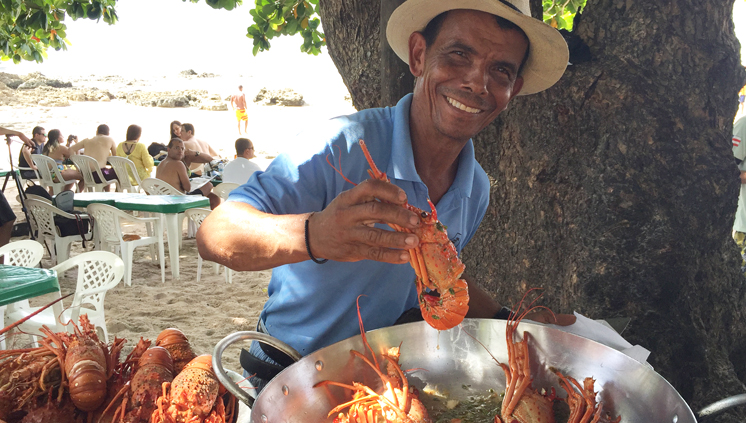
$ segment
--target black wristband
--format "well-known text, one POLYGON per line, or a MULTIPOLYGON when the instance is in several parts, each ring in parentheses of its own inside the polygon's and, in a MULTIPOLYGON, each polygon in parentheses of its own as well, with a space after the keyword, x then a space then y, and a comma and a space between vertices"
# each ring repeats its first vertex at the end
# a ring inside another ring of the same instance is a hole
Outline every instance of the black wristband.
POLYGON ((312 261, 318 264, 322 264, 326 263, 329 259, 324 259, 320 260, 316 258, 312 255, 310 246, 309 237, 309 221, 311 217, 314 213, 311 213, 305 222, 305 243, 307 250, 307 252, 309 256, 312 261))
POLYGON ((493 317, 493 319, 495 319, 508 320, 512 314, 512 310, 506 307, 502 307, 498 312, 497 311, 493 317))

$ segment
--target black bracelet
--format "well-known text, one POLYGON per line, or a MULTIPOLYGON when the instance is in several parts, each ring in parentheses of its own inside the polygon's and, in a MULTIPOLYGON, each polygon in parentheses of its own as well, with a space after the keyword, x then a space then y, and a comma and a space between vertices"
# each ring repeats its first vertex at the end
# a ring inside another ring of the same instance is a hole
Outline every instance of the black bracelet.
POLYGON ((311 217, 314 213, 312 212, 308 217, 305 222, 305 243, 307 250, 307 252, 309 256, 312 261, 318 264, 322 264, 326 263, 329 259, 324 259, 320 260, 316 258, 312 255, 310 246, 309 237, 309 221, 311 217))
POLYGON ((506 307, 502 307, 498 312, 497 311, 493 317, 493 319, 495 319, 508 320, 512 314, 512 310, 506 307))

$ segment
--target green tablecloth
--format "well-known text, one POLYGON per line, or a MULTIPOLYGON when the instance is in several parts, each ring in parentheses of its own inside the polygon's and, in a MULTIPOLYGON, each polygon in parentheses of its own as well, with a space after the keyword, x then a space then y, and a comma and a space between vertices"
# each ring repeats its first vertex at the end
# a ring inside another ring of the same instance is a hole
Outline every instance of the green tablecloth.
POLYGON ((57 274, 54 270, 14 266, 0 265, 0 306, 16 302, 21 300, 59 291, 59 286, 57 274))
POLYGON ((0 170, 0 177, 3 177, 11 173, 11 171, 9 170, 0 170))
POLYGON ((189 195, 147 195, 136 197, 134 196, 120 200, 116 200, 114 206, 123 210, 163 213, 182 213, 191 208, 204 207, 210 207, 209 201, 206 197, 189 195))

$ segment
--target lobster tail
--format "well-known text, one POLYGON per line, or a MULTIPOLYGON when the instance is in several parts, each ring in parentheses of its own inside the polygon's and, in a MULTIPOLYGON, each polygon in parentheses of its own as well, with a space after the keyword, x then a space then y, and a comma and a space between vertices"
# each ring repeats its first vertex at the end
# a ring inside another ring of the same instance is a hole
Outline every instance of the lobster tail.
POLYGON ((424 291, 424 289, 418 289, 419 294, 418 296, 420 307, 424 320, 432 327, 438 330, 447 330, 456 326, 462 322, 468 310, 469 295, 468 294, 468 286, 465 280, 459 278, 454 285, 440 292, 440 296, 436 296, 424 291))

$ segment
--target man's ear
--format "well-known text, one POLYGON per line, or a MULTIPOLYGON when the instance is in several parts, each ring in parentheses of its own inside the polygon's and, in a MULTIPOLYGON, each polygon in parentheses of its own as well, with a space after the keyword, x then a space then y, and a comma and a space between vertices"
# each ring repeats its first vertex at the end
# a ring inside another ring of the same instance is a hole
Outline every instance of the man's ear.
POLYGON ((427 48, 425 39, 421 32, 414 32, 410 35, 408 44, 409 50, 409 64, 410 72, 416 77, 421 76, 424 70, 426 49, 427 48))

